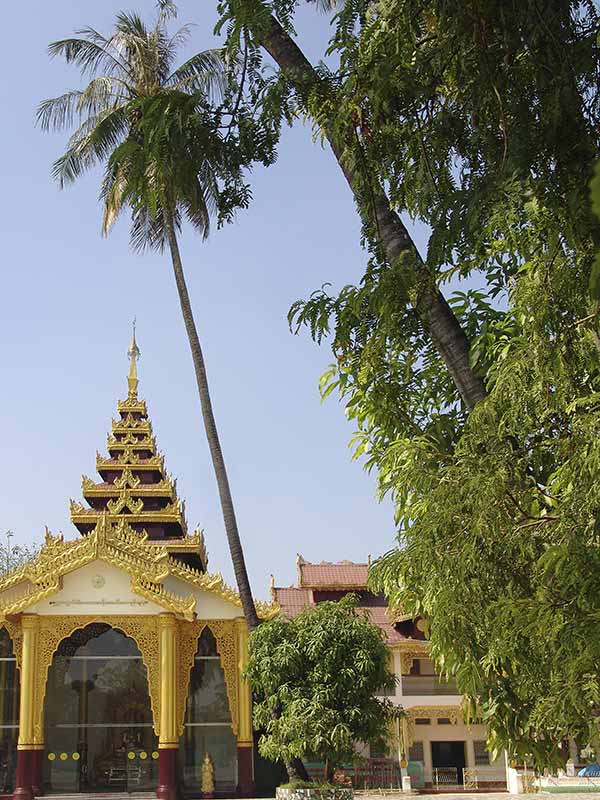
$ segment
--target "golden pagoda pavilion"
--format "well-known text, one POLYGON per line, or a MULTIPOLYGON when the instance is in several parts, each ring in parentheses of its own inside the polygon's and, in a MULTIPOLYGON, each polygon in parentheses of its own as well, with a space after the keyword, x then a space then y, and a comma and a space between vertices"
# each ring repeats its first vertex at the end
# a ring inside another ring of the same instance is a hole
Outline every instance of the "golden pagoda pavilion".
MULTIPOLYGON (((204 759, 212 765, 216 794, 248 796, 253 793, 253 744, 250 689, 243 678, 248 633, 238 593, 226 585, 220 575, 209 574, 203 532, 188 533, 183 502, 178 498, 175 481, 165 473, 163 456, 158 453, 145 401, 138 398, 137 361, 140 355, 134 333, 129 352, 128 399, 118 402, 118 415, 108 439, 108 457, 96 456, 100 482, 82 477, 84 503, 71 501, 71 520, 81 535, 72 541, 48 533, 36 559, 0 580, 0 793, 27 800, 39 795, 109 792, 153 792, 164 800, 200 795, 204 759)), ((277 607, 258 603, 259 616, 274 614, 277 607)))

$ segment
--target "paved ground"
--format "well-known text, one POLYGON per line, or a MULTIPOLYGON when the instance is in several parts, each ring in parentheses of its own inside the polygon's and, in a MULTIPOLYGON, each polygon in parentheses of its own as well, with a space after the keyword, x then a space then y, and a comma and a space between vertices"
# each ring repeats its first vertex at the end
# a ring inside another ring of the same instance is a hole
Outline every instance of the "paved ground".
MULTIPOLYGON (((459 793, 413 794, 414 800, 508 800, 515 797, 520 799, 531 798, 537 800, 584 800, 588 798, 592 800, 600 800, 600 790, 596 792, 574 793, 540 793, 528 795, 515 795, 504 792, 485 792, 459 793)), ((390 798, 390 800, 398 800, 409 797, 401 793, 384 795, 375 793, 371 795, 361 794, 359 800, 382 800, 382 798, 390 798)))

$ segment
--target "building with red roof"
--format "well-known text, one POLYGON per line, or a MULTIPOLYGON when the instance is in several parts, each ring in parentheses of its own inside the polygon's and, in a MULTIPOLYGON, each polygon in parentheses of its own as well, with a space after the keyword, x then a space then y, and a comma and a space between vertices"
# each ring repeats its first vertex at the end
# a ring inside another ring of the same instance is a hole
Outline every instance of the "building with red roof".
POLYGON ((391 611, 384 595, 373 592, 368 586, 369 563, 357 563, 348 561, 312 563, 298 555, 296 561, 298 577, 297 585, 278 588, 272 575, 270 589, 272 598, 279 606, 283 615, 291 620, 306 608, 324 601, 337 601, 349 593, 355 594, 369 619, 383 631, 389 649, 390 667, 396 677, 395 691, 389 696, 393 703, 405 709, 406 717, 398 723, 398 729, 390 734, 388 753, 368 753, 372 759, 393 761, 401 766, 397 773, 411 774, 414 788, 462 788, 505 787, 506 777, 503 760, 493 763, 486 747, 487 730, 483 724, 465 725, 461 698, 454 680, 448 680, 437 674, 429 655, 426 620, 391 611))

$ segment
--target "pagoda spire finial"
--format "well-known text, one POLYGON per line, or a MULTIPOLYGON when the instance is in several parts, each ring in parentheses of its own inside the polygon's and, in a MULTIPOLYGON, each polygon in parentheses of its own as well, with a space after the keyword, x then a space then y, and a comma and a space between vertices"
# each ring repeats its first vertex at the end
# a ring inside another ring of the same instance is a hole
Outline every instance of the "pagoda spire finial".
POLYGON ((127 353, 130 361, 130 364, 128 378, 128 400, 137 400, 138 379, 137 372, 137 361, 141 354, 136 341, 136 319, 134 316, 133 323, 132 339, 127 353))

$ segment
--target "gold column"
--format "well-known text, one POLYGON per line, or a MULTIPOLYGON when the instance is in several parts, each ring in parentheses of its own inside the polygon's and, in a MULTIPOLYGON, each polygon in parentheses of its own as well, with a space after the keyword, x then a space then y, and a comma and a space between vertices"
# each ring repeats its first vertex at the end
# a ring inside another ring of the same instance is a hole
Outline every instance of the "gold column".
POLYGON ((159 748, 166 749, 174 749, 178 747, 179 739, 177 725, 177 676, 176 672, 177 664, 177 625, 175 617, 171 614, 163 613, 159 615, 160 679, 159 743, 159 748))
POLYGON ((43 710, 38 707, 39 703, 43 702, 43 697, 37 697, 36 686, 37 660, 39 641, 39 617, 34 614, 24 614, 21 619, 21 624, 23 637, 22 644, 22 654, 20 674, 20 708, 18 750, 34 750, 43 749, 43 731, 41 727, 41 722, 43 718, 43 710))
POLYGON ((252 746, 253 742, 252 715, 252 698, 250 684, 242 676, 248 661, 248 628, 244 619, 236 619, 236 626, 238 661, 238 675, 237 679, 239 719, 238 730, 238 746, 245 747, 252 746))

